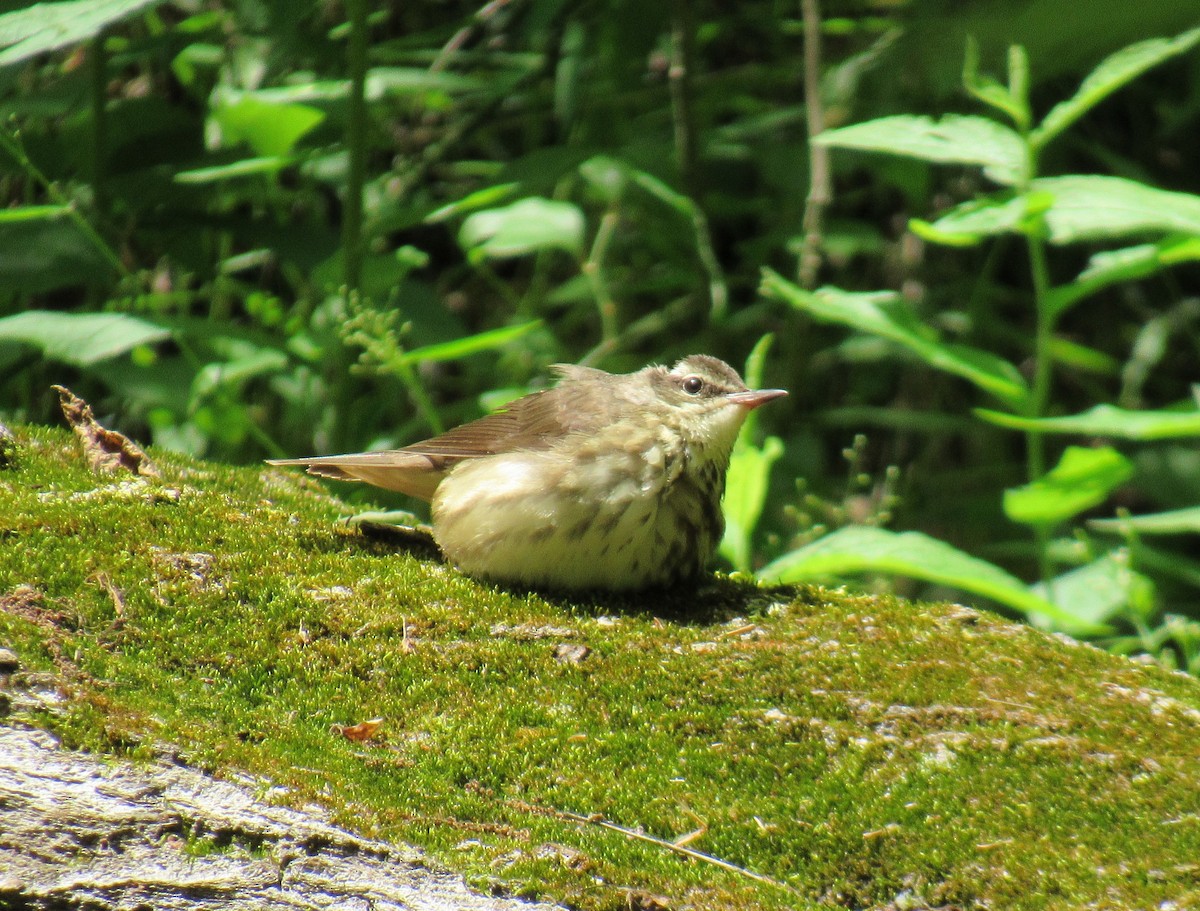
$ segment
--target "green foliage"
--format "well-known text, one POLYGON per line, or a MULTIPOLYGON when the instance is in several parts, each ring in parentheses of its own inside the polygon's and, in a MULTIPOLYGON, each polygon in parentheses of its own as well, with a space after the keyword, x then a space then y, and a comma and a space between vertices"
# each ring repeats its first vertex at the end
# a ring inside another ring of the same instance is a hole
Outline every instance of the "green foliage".
MULTIPOLYGON (((788 553, 763 570, 765 578, 793 581, 825 573, 875 571, 923 578, 979 593, 1027 613, 1032 619, 1074 632, 1118 619, 1140 627, 1159 610, 1156 585, 1140 565, 1138 548, 1100 546, 1077 527, 1085 555, 1056 556, 1052 532, 1109 500, 1115 491, 1138 477, 1134 461, 1109 446, 1067 447, 1056 467, 1046 471, 1045 433, 1088 434, 1135 441, 1199 436, 1194 404, 1158 410, 1131 411, 1103 402, 1073 417, 1051 416, 1053 374, 1076 363, 1106 364, 1104 359, 1057 343, 1059 321, 1084 299, 1119 282, 1143 278, 1194 259, 1200 242, 1200 196, 1163 190, 1129 178, 1091 174, 1044 177, 1036 169, 1049 144, 1108 95, 1151 68, 1200 44, 1200 28, 1174 38, 1143 41, 1114 53, 1087 75, 1074 96, 1056 105, 1040 123, 1033 122, 1029 90, 1030 66, 1021 47, 1010 49, 1007 84, 980 75, 977 48, 969 44, 964 74, 966 91, 1011 121, 1012 127, 984 117, 951 115, 941 118, 893 116, 824 132, 814 140, 823 146, 900 155, 935 163, 977 165, 1003 192, 974 195, 931 222, 913 220, 912 230, 927 241, 961 249, 1003 234, 1020 236, 1028 250, 1030 296, 1036 329, 1025 355, 1033 361, 1033 384, 1026 386, 1015 364, 994 353, 950 343, 897 295, 885 292, 805 291, 768 270, 762 291, 823 320, 839 323, 915 353, 925 365, 966 379, 1000 399, 1008 411, 976 409, 976 414, 996 426, 1025 430, 1027 483, 1004 491, 1003 508, 1008 519, 1034 527, 1041 580, 1030 588, 999 568, 916 532, 896 536, 877 528, 847 528, 788 553), (1117 241, 1158 235, 1151 244, 1093 254, 1088 268, 1070 283, 1053 285, 1045 246, 1117 241), (1054 604, 1051 611, 1022 600, 1031 596, 1054 604)), ((1092 528, 1136 533, 1134 524, 1093 524, 1092 528)), ((1184 664, 1192 665, 1193 646, 1182 646, 1184 664)))
MULTIPOLYGON (((1174 0, 1135 14, 1111 2, 1090 30, 1054 0, 1032 0, 1016 18, 1005 5, 893 4, 883 12, 836 0, 822 4, 822 56, 807 95, 821 101, 837 191, 816 226, 807 216, 822 206, 820 155, 805 159, 808 117, 798 82, 806 24, 765 0, 736 4, 434 4, 393 6, 243 3, 199 7, 130 0, 80 3, 25 4, 0 16, 0 417, 54 420, 53 382, 69 384, 132 435, 189 453, 233 461, 408 444, 537 386, 563 360, 621 371, 703 350, 737 363, 765 336, 776 339, 757 382, 792 392, 750 423, 733 456, 721 553, 728 565, 750 573, 847 526, 896 524, 995 567, 1040 599, 999 598, 1006 609, 1080 630, 1102 614, 1114 648, 1150 648, 1164 660, 1186 664, 1200 576, 1182 532, 1142 536, 1136 521, 1200 503, 1193 374, 1200 208, 1190 176, 1198 172, 1195 10, 1174 0), (1118 442, 1134 473, 1085 511, 1031 524, 1033 541, 1004 514, 1005 489, 1039 488, 1067 444, 1118 442), (1125 587, 1125 607, 1072 609, 1057 582, 1112 555, 1154 585, 1125 587), (813 282, 794 260, 806 250, 823 256, 813 282), (1001 79, 986 69, 1016 39, 1008 54, 1001 79), (839 454, 854 449, 848 484, 839 454)), ((920 547, 903 578, 979 589, 920 571, 920 547)), ((848 556, 842 572, 883 582, 885 563, 856 566, 848 556)))
POLYGON ((1113 491, 1130 479, 1134 472, 1132 462, 1110 447, 1068 447, 1057 465, 1044 475, 1024 486, 1005 490, 1003 511, 1015 521, 1031 525, 1056 525, 1106 501, 1113 491))

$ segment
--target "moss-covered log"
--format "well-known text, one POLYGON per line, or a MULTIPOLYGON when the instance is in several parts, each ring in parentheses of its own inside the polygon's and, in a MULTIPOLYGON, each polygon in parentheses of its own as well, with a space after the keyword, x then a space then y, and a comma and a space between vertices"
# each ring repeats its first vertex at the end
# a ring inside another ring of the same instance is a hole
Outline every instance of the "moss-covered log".
POLYGON ((1200 907, 1200 687, 1194 679, 1126 660, 970 609, 718 580, 697 592, 581 602, 476 584, 424 555, 338 524, 348 510, 316 483, 277 469, 220 467, 151 451, 161 477, 93 476, 66 432, 18 427, 0 476, 0 643, 65 683, 63 710, 41 718, 72 746, 134 755, 170 742, 196 767, 226 776, 241 770, 270 780, 290 802, 324 804, 337 822, 369 838, 416 844, 475 884, 592 908, 968 907, 1019 909, 1098 907, 1200 907), (723 861, 724 867, 595 823, 600 819, 723 861))

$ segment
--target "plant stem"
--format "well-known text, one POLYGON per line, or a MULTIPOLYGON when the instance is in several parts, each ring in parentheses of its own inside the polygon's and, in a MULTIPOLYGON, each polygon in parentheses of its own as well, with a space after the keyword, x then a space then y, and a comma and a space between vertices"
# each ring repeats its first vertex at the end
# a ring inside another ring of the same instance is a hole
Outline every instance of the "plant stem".
POLYGON ((97 213, 103 217, 106 211, 105 183, 108 145, 107 100, 107 58, 103 31, 93 38, 88 49, 91 117, 91 142, 89 166, 89 179, 92 187, 94 203, 97 213))
MULTIPOLYGON (((1046 417, 1049 401, 1052 377, 1052 346, 1054 326, 1054 318, 1046 303, 1049 281, 1044 242, 1039 237, 1027 236, 1036 315, 1036 324, 1034 344, 1034 375, 1028 416, 1038 418, 1046 417)), ((1028 473, 1030 482, 1039 479, 1045 471, 1044 439, 1041 431, 1028 431, 1027 435, 1028 473)))
MULTIPOLYGON (((1053 364, 1052 347, 1055 319, 1047 300, 1050 282, 1045 252, 1045 243, 1040 234, 1041 224, 1029 229, 1026 237, 1028 248, 1036 314, 1036 325, 1034 345, 1034 379, 1028 411, 1030 417, 1041 418, 1046 416, 1050 397, 1053 364)), ((1037 524, 1035 531, 1039 570, 1049 600, 1053 601, 1053 569, 1049 554, 1051 527, 1037 524)), ((1044 437, 1040 431, 1032 430, 1026 432, 1028 481, 1033 482, 1044 476, 1046 468, 1044 437)))
POLYGON ((829 149, 812 141, 824 128, 824 114, 820 90, 821 60, 821 20, 818 0, 802 0, 804 28, 804 90, 809 142, 810 186, 803 217, 803 243, 798 264, 798 283, 806 289, 815 286, 822 260, 821 249, 824 211, 832 199, 829 149))
POLYGON ((617 317, 617 306, 609 291, 603 275, 603 265, 608 247, 619 219, 619 212, 614 208, 610 208, 601 219, 587 259, 581 264, 581 270, 588 283, 596 303, 601 322, 602 339, 606 342, 614 342, 619 333, 619 327, 617 317))
POLYGON ((64 195, 45 176, 28 157, 17 138, 0 128, 0 146, 8 152, 26 174, 42 187, 48 199, 57 205, 64 207, 65 213, 122 278, 128 277, 129 273, 117 254, 107 243, 90 223, 64 195))
POLYGON ((363 218, 363 189, 365 181, 367 117, 365 99, 365 80, 368 44, 366 0, 347 0, 346 9, 350 26, 347 59, 350 88, 346 140, 348 160, 344 207, 342 240, 344 260, 344 282, 350 290, 356 291, 360 288, 363 253, 362 222, 363 218))
POLYGON ((708 221, 701 202, 704 190, 698 165, 697 136, 693 99, 692 73, 695 59, 695 19, 692 0, 674 0, 671 31, 671 56, 668 74, 676 156, 682 190, 691 199, 691 216, 697 255, 708 276, 707 298, 710 319, 721 319, 728 309, 728 291, 723 271, 713 246, 708 221))

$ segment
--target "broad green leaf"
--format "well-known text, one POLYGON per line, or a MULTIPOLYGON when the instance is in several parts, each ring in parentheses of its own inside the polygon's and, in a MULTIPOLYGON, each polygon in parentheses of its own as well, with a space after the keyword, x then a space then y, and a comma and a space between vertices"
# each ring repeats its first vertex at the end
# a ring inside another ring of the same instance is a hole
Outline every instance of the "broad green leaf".
POLYGON ((1062 629, 1079 632, 1094 628, 1031 591, 1022 581, 999 567, 961 551, 946 543, 917 532, 898 533, 873 527, 854 526, 843 528, 783 556, 759 571, 758 578, 768 583, 796 583, 870 572, 911 577, 956 588, 989 598, 1028 615, 1041 615, 1051 619, 1062 629))
POLYGON ((507 258, 552 249, 564 250, 577 256, 582 256, 584 239, 584 215, 574 204, 535 197, 520 200, 508 206, 474 213, 465 220, 459 232, 459 243, 472 259, 507 258))
POLYGON ((1024 199, 1018 198, 980 198, 967 201, 951 209, 932 222, 915 219, 910 219, 909 228, 922 239, 947 246, 973 246, 988 236, 1005 233, 1016 233, 1025 216, 1024 199))
POLYGON ((1200 196, 1157 189, 1135 181, 1102 175, 1075 175, 1035 179, 1030 194, 970 201, 951 210, 929 226, 933 232, 969 237, 1022 231, 1028 225, 1035 194, 1044 194, 1050 201, 1043 214, 1049 240, 1056 244, 1114 240, 1132 236, 1172 233, 1200 235, 1200 196))
POLYGON ((974 409, 976 416, 993 424, 1018 430, 1076 434, 1143 441, 1200 436, 1200 411, 1193 409, 1185 411, 1132 411, 1109 405, 1100 405, 1080 414, 1053 418, 1030 418, 984 409, 974 409))
POLYGON ((826 146, 906 156, 933 162, 981 165, 989 178, 1002 185, 1014 185, 1022 179, 1026 165, 1025 145, 1018 133, 992 120, 977 116, 947 115, 938 120, 926 116, 896 115, 823 132, 812 141, 826 146))
POLYGON ((1171 535, 1187 533, 1200 533, 1200 506, 1156 513, 1105 519, 1095 519, 1088 522, 1088 526, 1099 531, 1120 533, 1131 531, 1141 535, 1171 535))
POLYGON ((213 109, 212 116, 221 129, 222 145, 228 147, 244 141, 260 156, 266 157, 286 155, 291 152, 298 141, 325 119, 325 113, 317 108, 301 104, 269 103, 251 93, 236 93, 226 92, 213 109))
POLYGON ((1004 491, 1003 509, 1010 519, 1029 525, 1052 525, 1066 520, 1104 501, 1114 489, 1129 479, 1133 473, 1133 465, 1126 457, 1110 447, 1068 447, 1057 465, 1042 477, 1028 485, 1004 491))
POLYGON ((85 366, 125 353, 138 346, 165 340, 170 334, 169 330, 131 315, 119 313, 64 313, 49 311, 27 311, 0 319, 0 340, 22 342, 39 347, 46 358, 77 366, 85 366))
POLYGON ((1190 50, 1200 43, 1200 27, 1171 38, 1156 38, 1139 42, 1117 51, 1104 60, 1084 79, 1075 95, 1055 106, 1031 135, 1031 142, 1040 149, 1107 96, 1156 65, 1190 50))
POLYGON ((39 3, 0 16, 0 47, 6 48, 0 53, 0 67, 23 61, 37 55, 83 42, 96 36, 110 25, 161 4, 165 0, 65 0, 65 2, 39 3))
POLYGON ((0 209, 0 224, 38 220, 55 219, 64 216, 70 212, 70 206, 54 205, 34 205, 0 209))
POLYGON ((766 498, 772 466, 784 452, 784 446, 780 439, 774 436, 766 438, 761 448, 745 441, 745 437, 740 437, 731 456, 725 496, 722 504, 726 525, 719 551, 739 571, 747 572, 751 570, 753 533, 758 524, 766 498))
POLYGON ((1137 234, 1176 232, 1200 236, 1200 195, 1162 190, 1129 179, 1099 175, 1076 175, 1038 179, 1033 182, 1034 191, 1049 193, 1053 198, 1053 206, 1045 213, 1051 241, 1058 244, 1086 241, 1104 241, 1137 234))
POLYGON ((105 255, 94 236, 89 236, 75 219, 65 214, 60 217, 47 212, 45 217, 0 219, 0 294, 32 295, 72 286, 87 286, 110 281, 114 273, 114 264, 105 255))
POLYGON ((416 364, 421 362, 454 360, 487 350, 491 350, 504 346, 513 340, 542 325, 541 319, 487 331, 455 340, 425 346, 406 351, 399 361, 404 364, 416 364))
POLYGON ((1082 299, 1117 282, 1134 280, 1146 277, 1172 265, 1200 260, 1200 236, 1175 236, 1158 242, 1098 253, 1092 256, 1083 272, 1070 284, 1052 289, 1047 296, 1047 305, 1056 316, 1065 312, 1082 299))
MULTIPOLYGON (((1130 612, 1143 617, 1152 613, 1155 606, 1155 586, 1149 578, 1131 569, 1126 556, 1110 553, 1093 562, 1056 577, 1052 583, 1053 601, 1062 610, 1071 614, 1080 625, 1099 625, 1130 612)), ((1044 597, 1049 597, 1046 587, 1039 583, 1031 587, 1033 591, 1044 597)))
POLYGON ((765 270, 761 290, 764 295, 778 299, 823 321, 839 323, 896 343, 913 352, 930 366, 961 377, 1014 406, 1024 402, 1028 394, 1026 385, 1018 370, 1006 361, 986 351, 940 341, 933 329, 920 322, 919 318, 895 292, 847 292, 831 287, 812 292, 800 288, 770 270, 765 270))

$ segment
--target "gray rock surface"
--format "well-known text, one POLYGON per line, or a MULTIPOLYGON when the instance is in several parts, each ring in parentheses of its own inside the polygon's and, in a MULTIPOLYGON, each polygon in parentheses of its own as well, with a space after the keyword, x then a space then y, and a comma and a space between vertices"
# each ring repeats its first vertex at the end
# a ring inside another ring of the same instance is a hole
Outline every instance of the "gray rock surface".
POLYGON ((51 734, 20 725, 19 714, 32 703, 54 701, 50 687, 12 686, 0 676, 0 694, 7 694, 0 716, 0 908, 45 909, 157 909, 214 909, 357 909, 423 911, 548 911, 553 906, 475 893, 458 877, 428 868, 416 850, 359 837, 330 823, 319 810, 303 811, 269 804, 250 786, 214 779, 190 768, 164 761, 136 764, 63 749, 51 734))

